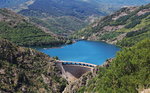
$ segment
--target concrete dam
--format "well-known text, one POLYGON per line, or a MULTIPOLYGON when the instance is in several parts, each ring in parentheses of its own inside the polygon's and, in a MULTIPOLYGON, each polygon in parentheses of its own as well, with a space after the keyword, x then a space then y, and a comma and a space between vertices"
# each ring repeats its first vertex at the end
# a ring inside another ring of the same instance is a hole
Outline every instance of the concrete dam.
POLYGON ((93 71, 94 67, 98 66, 96 65, 88 63, 80 62, 65 61, 58 60, 55 62, 57 66, 61 69, 62 73, 62 75, 68 82, 72 82, 79 78, 85 73, 89 71, 93 71))

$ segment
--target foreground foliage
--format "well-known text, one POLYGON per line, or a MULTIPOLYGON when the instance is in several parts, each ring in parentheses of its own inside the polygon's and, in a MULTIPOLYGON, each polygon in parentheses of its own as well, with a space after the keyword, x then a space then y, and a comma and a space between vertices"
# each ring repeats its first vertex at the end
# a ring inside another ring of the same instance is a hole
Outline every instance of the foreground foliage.
POLYGON ((78 91, 78 93, 89 92, 108 93, 136 93, 141 90, 150 88, 150 49, 150 40, 148 39, 146 39, 141 42, 130 48, 126 48, 121 51, 117 54, 117 56, 113 61, 108 68, 100 67, 97 76, 93 78, 87 82, 87 85, 81 87, 78 91))

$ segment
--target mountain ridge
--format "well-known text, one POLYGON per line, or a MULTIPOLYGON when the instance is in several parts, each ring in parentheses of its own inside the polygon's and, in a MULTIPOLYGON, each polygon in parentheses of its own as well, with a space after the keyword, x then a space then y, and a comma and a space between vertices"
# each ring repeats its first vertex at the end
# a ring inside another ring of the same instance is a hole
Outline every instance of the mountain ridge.
POLYGON ((31 22, 30 22, 29 18, 19 15, 14 12, 10 11, 12 10, 4 9, 0 9, 0 37, 3 38, 7 39, 19 45, 24 46, 32 46, 49 45, 47 44, 54 46, 52 45, 56 46, 55 45, 63 44, 65 43, 65 39, 63 42, 63 38, 61 39, 62 38, 58 36, 49 31, 48 32, 50 33, 45 33, 47 30, 42 27, 40 27, 37 25, 31 22), (9 34, 6 34, 7 33, 9 34))
MULTIPOLYGON (((76 34, 73 34, 72 38, 84 38, 90 40, 104 41, 108 43, 115 44, 117 44, 121 46, 130 46, 132 45, 130 41, 129 44, 126 39, 129 38, 131 39, 129 41, 133 40, 134 41, 133 38, 130 38, 129 34, 133 36, 138 42, 140 39, 137 39, 136 38, 141 35, 143 35, 143 38, 142 37, 141 40, 144 38, 148 37, 149 33, 149 21, 150 8, 150 4, 147 5, 139 7, 125 7, 113 14, 109 16, 105 17, 100 20, 99 20, 91 25, 90 25, 83 29, 77 32, 74 33, 76 34), (140 34, 136 34, 132 35, 134 32, 138 32, 140 34)), ((136 43, 132 43, 134 44, 136 43)))
MULTIPOLYGON (((19 13, 25 15, 25 16, 29 16, 32 21, 37 23, 38 25, 46 27, 48 29, 54 33, 63 36, 67 36, 71 34, 75 31, 77 31, 83 28, 98 18, 108 15, 119 9, 120 7, 127 6, 133 6, 149 3, 150 1, 150 0, 135 0, 137 1, 130 0, 126 1, 122 0, 116 0, 111 2, 110 0, 104 0, 106 1, 100 0, 72 0, 71 2, 68 0, 18 0, 20 1, 20 5, 16 4, 16 8, 14 3, 14 7, 10 7, 19 13)), ((0 4, 1 7, 5 7, 6 6, 2 6, 6 2, 3 2, 3 4, 0 4)), ((15 3, 16 1, 11 1, 9 0, 10 3, 13 2, 15 3)))

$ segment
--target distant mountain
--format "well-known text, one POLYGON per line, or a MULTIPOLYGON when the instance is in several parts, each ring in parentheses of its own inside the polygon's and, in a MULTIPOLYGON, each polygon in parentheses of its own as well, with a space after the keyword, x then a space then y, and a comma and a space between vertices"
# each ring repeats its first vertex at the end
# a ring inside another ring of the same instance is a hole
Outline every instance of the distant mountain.
POLYGON ((150 0, 70 0, 72 1, 68 0, 18 0, 18 2, 13 0, 2 0, 0 6, 3 7, 9 7, 15 10, 16 11, 20 11, 19 13, 24 15, 26 16, 30 16, 32 21, 37 23, 38 24, 47 28, 53 32, 60 35, 67 36, 75 31, 79 30, 84 27, 91 23, 98 18, 105 16, 112 13, 120 8, 124 6, 128 6, 145 4, 150 2, 150 0), (20 4, 22 5, 17 5, 20 4))
MULTIPOLYGON (((36 17, 38 21, 38 25, 39 24, 48 28, 57 34, 64 35, 68 35, 68 33, 73 33, 73 31, 76 31, 84 27, 88 24, 94 21, 96 16, 97 17, 105 16, 115 11, 121 7, 123 6, 134 5, 139 5, 148 3, 150 1, 136 0, 126 0, 128 1, 122 0, 100 0, 60 0, 36 0, 34 3, 28 6, 28 9, 25 9, 19 12, 20 13, 26 16, 36 17)), ((37 22, 35 19, 33 20, 36 22, 37 22)))
MULTIPOLYGON (((102 12, 98 10, 97 6, 95 6, 87 2, 82 1, 78 0, 71 0, 73 1, 67 0, 36 0, 33 4, 29 6, 29 9, 21 11, 21 13, 23 13, 25 15, 30 15, 27 13, 31 13, 34 14, 33 10, 34 11, 39 13, 45 13, 49 16, 73 16, 78 18, 83 19, 89 16, 94 15, 105 15, 105 13, 102 13, 102 12)), ((44 17, 44 14, 43 15, 44 17)))
POLYGON ((79 31, 74 33, 72 37, 73 38, 82 38, 90 40, 103 41, 108 42, 106 43, 116 44, 120 46, 124 46, 128 47, 133 45, 142 40, 146 38, 150 38, 150 4, 147 5, 139 7, 125 7, 120 10, 109 16, 107 16, 99 20, 98 20, 94 23, 79 31))
POLYGON ((30 0, 0 0, 0 8, 7 8, 5 7, 10 8, 16 6, 17 6, 30 0))
MULTIPOLYGON (((150 3, 150 0, 94 0, 99 2, 102 3, 112 4, 115 5, 113 4, 118 5, 123 5, 121 6, 128 5, 140 5, 150 3)), ((88 1, 90 0, 86 0, 88 1)))
POLYGON ((0 9, 0 38, 4 38, 11 41, 12 42, 18 44, 16 45, 27 46, 34 46, 49 45, 54 46, 65 43, 65 41, 58 36, 54 34, 48 30, 43 27, 41 27, 34 23, 30 22, 28 18, 17 14, 16 13, 11 11, 7 9, 0 9))
POLYGON ((28 9, 25 9, 19 12, 20 13, 26 16, 28 16, 32 17, 31 19, 33 20, 33 16, 34 18, 34 22, 36 22, 39 24, 38 20, 39 22, 40 20, 40 25, 44 26, 48 28, 52 31, 56 33, 56 34, 65 35, 69 33, 72 33, 72 31, 75 31, 80 29, 86 26, 87 25, 87 21, 91 19, 88 17, 93 16, 93 18, 91 17, 92 19, 96 16, 106 16, 107 14, 106 12, 100 11, 99 12, 99 8, 94 3, 90 3, 78 0, 71 0, 73 1, 67 0, 36 0, 32 5, 28 6, 28 9), (37 20, 35 20, 36 17, 37 20))

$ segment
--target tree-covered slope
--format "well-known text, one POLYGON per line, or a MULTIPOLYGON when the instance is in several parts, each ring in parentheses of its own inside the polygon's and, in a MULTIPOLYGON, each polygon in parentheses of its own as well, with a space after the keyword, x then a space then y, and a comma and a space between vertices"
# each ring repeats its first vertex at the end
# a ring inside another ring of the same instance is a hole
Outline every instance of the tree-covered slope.
POLYGON ((129 7, 123 8, 115 13, 109 16, 105 17, 101 19, 89 26, 75 33, 72 37, 73 38, 83 38, 91 40, 97 40, 104 41, 109 43, 116 44, 116 43, 121 46, 131 46, 135 44, 137 42, 144 39, 145 38, 149 38, 150 36, 150 32, 149 34, 150 28, 150 4, 147 5, 139 7, 129 7))
MULTIPOLYGON (((98 67, 98 69, 94 70, 97 72, 96 75, 91 72, 86 75, 82 76, 78 81, 73 83, 68 86, 67 87, 65 93, 107 93, 143 93, 140 91, 143 91, 147 89, 150 89, 150 48, 150 41, 149 39, 145 39, 132 47, 123 49, 122 51, 118 52, 115 59, 111 62, 109 66, 103 67, 98 67)), ((146 92, 144 93, 148 93, 150 92, 146 92)))
POLYGON ((65 87, 67 82, 62 78, 61 77, 61 72, 56 66, 54 63, 51 63, 55 60, 48 56, 42 53, 41 53, 29 48, 25 48, 17 46, 4 39, 0 39, 0 92, 3 93, 61 93, 65 87))
POLYGON ((30 21, 31 21, 37 24, 47 28, 54 33, 58 35, 65 36, 69 36, 67 35, 73 33, 73 32, 78 30, 86 26, 88 24, 84 22, 84 21, 74 17, 70 16, 64 16, 62 17, 52 17, 44 18, 30 17, 30 21))
POLYGON ((39 28, 38 26, 34 25, 33 24, 29 22, 28 18, 21 16, 9 10, 5 9, 0 9, 0 37, 3 38, 7 39, 13 42, 14 43, 15 43, 22 46, 33 46, 48 45, 55 46, 53 45, 58 45, 64 43, 64 41, 59 39, 58 37, 52 34, 46 33, 42 30, 44 29, 39 28))

